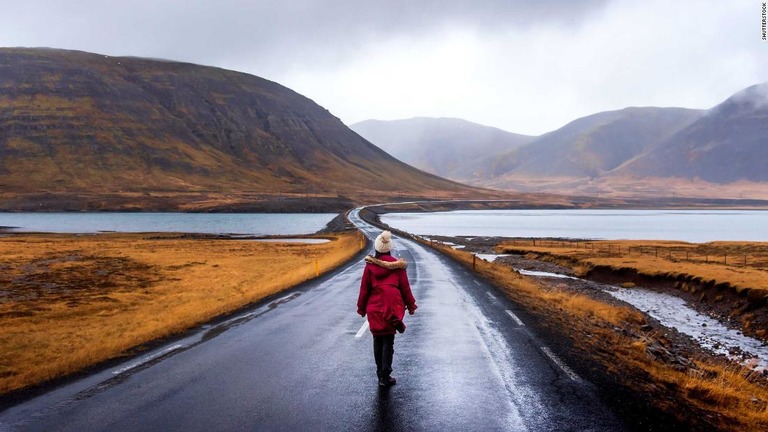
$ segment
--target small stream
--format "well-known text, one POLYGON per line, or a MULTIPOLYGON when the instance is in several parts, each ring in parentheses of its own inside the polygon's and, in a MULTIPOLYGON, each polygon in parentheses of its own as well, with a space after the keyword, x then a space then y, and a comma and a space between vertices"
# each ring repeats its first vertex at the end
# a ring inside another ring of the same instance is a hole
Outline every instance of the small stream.
MULTIPOLYGON (((742 362, 758 371, 768 370, 768 345, 756 339, 744 335, 739 331, 731 329, 714 319, 700 313, 692 308, 681 298, 671 295, 637 287, 633 288, 623 288, 607 285, 605 291, 616 298, 630 304, 639 310, 646 313, 667 327, 672 328, 691 337, 704 348, 714 353, 725 355, 732 359, 741 361, 742 357, 732 352, 741 351, 755 358, 742 362)), ((538 271, 531 271, 515 268, 518 273, 534 277, 584 280, 563 274, 538 271)), ((478 257, 490 262, 504 255, 486 254, 477 254, 478 257)))
POLYGON ((727 327, 718 321, 700 313, 693 309, 681 298, 671 295, 640 288, 618 288, 614 291, 608 290, 609 294, 632 305, 657 320, 665 326, 676 329, 682 333, 689 335, 703 347, 717 354, 723 354, 733 359, 741 359, 731 353, 732 348, 736 348, 755 357, 754 359, 747 362, 757 370, 763 370, 768 369, 768 346, 756 339, 744 335, 739 331, 727 327))

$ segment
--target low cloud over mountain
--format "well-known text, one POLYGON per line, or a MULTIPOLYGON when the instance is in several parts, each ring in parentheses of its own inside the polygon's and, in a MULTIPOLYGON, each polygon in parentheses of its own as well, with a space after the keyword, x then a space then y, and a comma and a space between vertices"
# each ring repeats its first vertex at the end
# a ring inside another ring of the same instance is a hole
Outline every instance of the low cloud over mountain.
POLYGON ((411 165, 437 175, 458 180, 465 180, 484 175, 476 170, 487 155, 504 153, 520 147, 532 141, 534 137, 507 132, 500 129, 481 125, 464 120, 449 118, 423 118, 389 121, 369 120, 351 125, 352 129, 390 154, 411 165))
POLYGON ((768 152, 768 84, 759 84, 741 91, 709 110, 645 107, 599 113, 574 120, 561 128, 537 137, 518 137, 514 145, 503 138, 508 135, 483 136, 470 129, 459 139, 424 128, 417 130, 401 128, 397 122, 379 122, 375 131, 359 127, 360 133, 401 159, 419 155, 421 161, 414 161, 426 170, 480 186, 527 192, 550 192, 567 194, 647 197, 674 196, 768 198, 768 171, 764 167, 768 152), (453 163, 449 171, 438 171, 448 165, 441 149, 446 149, 453 163), (427 162, 431 154, 434 164, 427 162))

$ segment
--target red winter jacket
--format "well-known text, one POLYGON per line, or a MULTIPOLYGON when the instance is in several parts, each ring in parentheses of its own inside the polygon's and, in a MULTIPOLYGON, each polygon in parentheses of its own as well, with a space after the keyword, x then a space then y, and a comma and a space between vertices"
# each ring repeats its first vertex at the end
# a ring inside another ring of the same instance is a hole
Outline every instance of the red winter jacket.
POLYGON ((379 257, 379 264, 375 263, 376 259, 366 258, 367 263, 364 270, 357 304, 358 312, 362 317, 367 315, 371 333, 376 336, 395 334, 396 330, 394 326, 397 321, 401 322, 404 317, 406 306, 411 314, 418 308, 412 293, 405 268, 407 264, 404 260, 398 260, 388 254, 384 254, 379 257))

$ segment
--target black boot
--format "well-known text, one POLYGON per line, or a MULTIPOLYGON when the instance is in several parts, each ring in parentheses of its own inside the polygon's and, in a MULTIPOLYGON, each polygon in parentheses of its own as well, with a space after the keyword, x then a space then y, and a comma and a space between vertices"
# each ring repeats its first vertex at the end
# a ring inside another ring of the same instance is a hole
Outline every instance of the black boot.
POLYGON ((392 386, 396 384, 396 380, 394 377, 388 376, 387 377, 383 377, 379 379, 379 386, 382 387, 387 387, 392 386))

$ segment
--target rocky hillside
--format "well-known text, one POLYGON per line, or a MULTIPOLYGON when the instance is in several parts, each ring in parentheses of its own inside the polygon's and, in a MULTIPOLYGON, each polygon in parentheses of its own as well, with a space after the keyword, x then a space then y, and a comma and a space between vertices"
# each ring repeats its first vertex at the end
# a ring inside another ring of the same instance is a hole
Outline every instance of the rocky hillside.
POLYGON ((184 208, 194 196, 201 206, 238 205, 265 194, 279 197, 304 196, 361 199, 394 195, 423 196, 445 195, 476 196, 482 192, 420 171, 400 162, 366 141, 313 101, 278 84, 251 75, 215 68, 168 61, 133 58, 119 58, 81 52, 45 49, 0 49, 0 209, 34 208, 57 209, 108 208, 184 208))
POLYGON ((578 119, 554 131, 538 137, 533 143, 495 158, 492 167, 487 170, 491 177, 514 174, 533 175, 541 177, 599 177, 641 154, 697 119, 702 115, 702 111, 677 108, 627 108, 622 110, 599 113, 578 119))
POLYGON ((476 130, 458 140, 459 132, 437 133, 434 129, 393 127, 390 122, 366 122, 355 126, 375 143, 391 149, 394 155, 405 158, 409 154, 426 160, 431 156, 436 163, 419 162, 423 168, 432 172, 444 169, 441 175, 478 186, 529 193, 538 192, 572 195, 650 199, 684 197, 718 199, 768 199, 768 170, 763 168, 768 156, 768 83, 748 87, 709 110, 645 107, 598 113, 575 120, 556 130, 537 137, 525 137, 511 145, 504 134, 486 135, 487 141, 482 140, 476 130), (450 157, 450 162, 444 161, 443 148, 450 157), (392 143, 405 143, 404 147, 397 147, 392 143))
POLYGON ((529 145, 491 160, 486 171, 489 176, 472 183, 477 185, 530 192, 543 192, 585 196, 651 198, 667 197, 768 199, 768 172, 762 168, 763 161, 768 160, 768 108, 768 84, 748 88, 709 110, 691 110, 675 108, 634 108, 597 114, 576 120, 560 129, 541 136, 529 145))
POLYGON ((395 157, 411 165, 437 175, 457 180, 467 180, 485 174, 477 171, 485 157, 509 152, 532 141, 534 137, 517 134, 455 118, 416 118, 390 121, 368 120, 349 126, 362 136, 395 157))
POLYGON ((722 103, 707 111, 705 115, 647 151, 615 172, 616 175, 639 177, 676 177, 688 179, 698 179, 719 184, 742 181, 759 182, 768 182, 768 171, 765 166, 768 159, 768 82, 750 87, 737 93, 722 103))

